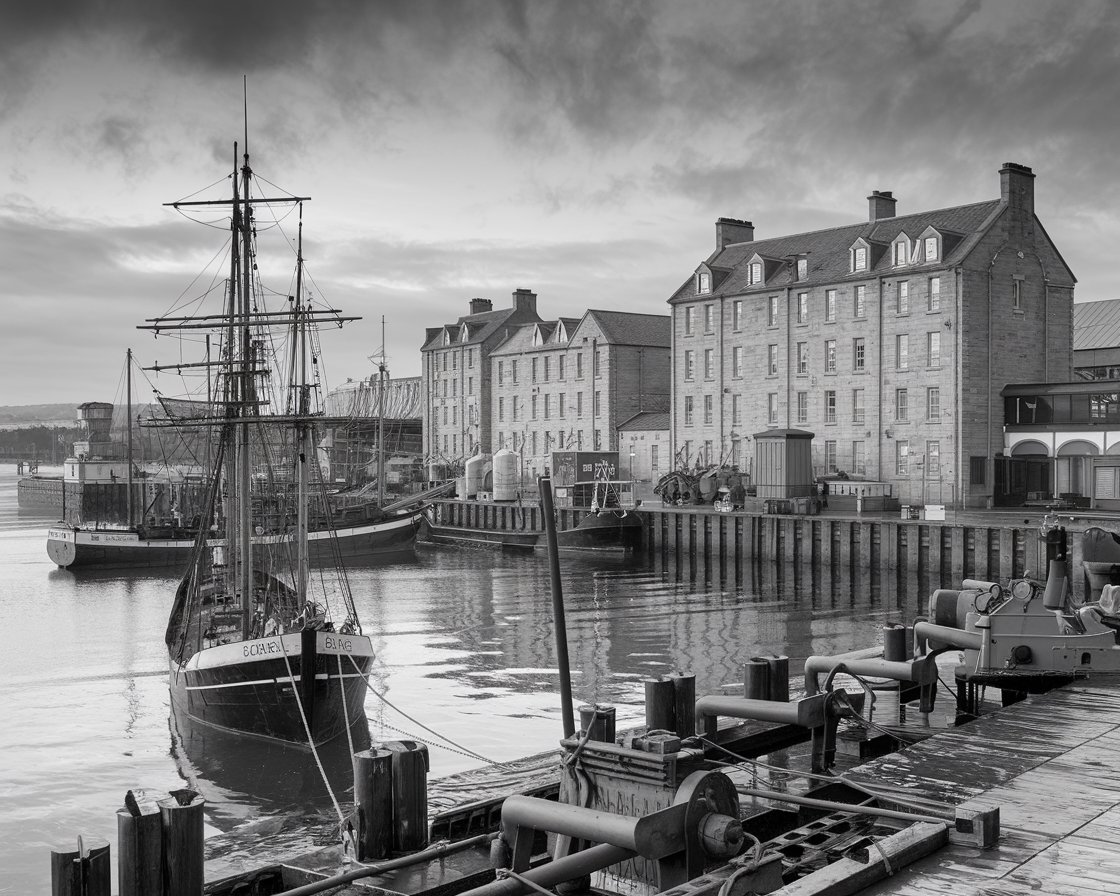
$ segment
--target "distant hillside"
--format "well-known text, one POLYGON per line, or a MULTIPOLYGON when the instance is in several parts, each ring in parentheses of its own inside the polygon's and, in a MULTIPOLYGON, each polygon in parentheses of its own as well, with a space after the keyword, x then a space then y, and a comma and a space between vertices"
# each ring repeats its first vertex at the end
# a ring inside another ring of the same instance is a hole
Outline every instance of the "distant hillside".
POLYGON ((58 426, 73 427, 77 419, 77 403, 72 404, 48 404, 17 406, 0 406, 0 429, 9 429, 33 426, 58 426))

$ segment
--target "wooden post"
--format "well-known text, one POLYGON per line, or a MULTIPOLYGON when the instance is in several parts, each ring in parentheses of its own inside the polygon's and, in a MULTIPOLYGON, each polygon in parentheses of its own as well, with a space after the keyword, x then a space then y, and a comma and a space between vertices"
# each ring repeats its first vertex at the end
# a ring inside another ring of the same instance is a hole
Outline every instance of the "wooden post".
POLYGON ((163 896, 162 874, 163 851, 161 814, 157 806, 145 811, 133 799, 126 798, 127 808, 117 809, 118 851, 118 876, 119 896, 163 896))
POLYGON ((394 825, 393 850, 400 852, 410 852, 424 848, 428 842, 426 785, 429 759, 427 745, 414 741, 397 741, 384 744, 385 748, 392 752, 393 802, 394 825))
POLYGON ((676 727, 675 733, 683 739, 694 736, 696 732, 695 724, 696 700, 695 674, 675 673, 668 676, 674 688, 676 727))
POLYGON ((675 690, 673 682, 669 679, 664 677, 645 679, 645 701, 646 723, 647 731, 662 730, 676 733, 675 702, 675 690))
POLYGON ((105 839, 93 837, 79 837, 74 847, 51 849, 51 896, 111 896, 110 846, 105 839))
POLYGON ((744 687, 744 697, 748 699, 763 700, 769 699, 770 690, 769 675, 769 664, 764 657, 754 657, 743 663, 744 687))
POLYGON ((164 846, 162 863, 164 894, 168 896, 202 896, 204 881, 204 862, 203 841, 205 800, 197 793, 185 789, 172 792, 170 797, 158 801, 164 846))
POLYGON ((357 857, 359 861, 387 858, 391 853, 393 828, 393 783, 392 764, 393 754, 389 749, 372 748, 353 754, 353 767, 357 824, 357 857))

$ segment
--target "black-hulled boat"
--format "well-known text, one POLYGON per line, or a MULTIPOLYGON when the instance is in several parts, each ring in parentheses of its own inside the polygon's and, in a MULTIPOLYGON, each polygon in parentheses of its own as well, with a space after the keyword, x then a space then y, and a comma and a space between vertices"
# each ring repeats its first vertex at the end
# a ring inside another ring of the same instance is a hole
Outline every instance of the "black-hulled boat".
POLYGON ((266 229, 262 210, 302 208, 302 197, 258 198, 252 194, 253 176, 246 152, 239 172, 234 172, 232 199, 171 203, 176 209, 197 212, 220 207, 232 223, 228 286, 222 314, 152 319, 144 327, 157 335, 212 330, 221 346, 218 359, 197 365, 207 371, 208 394, 203 412, 175 424, 211 428, 216 445, 203 520, 219 520, 226 538, 215 544, 200 533, 174 599, 166 633, 172 698, 176 711, 193 722, 225 731, 303 745, 322 745, 365 720, 363 707, 373 652, 371 639, 362 633, 337 546, 334 565, 320 566, 312 579, 309 538, 310 496, 324 491, 312 488, 315 425, 325 419, 313 404, 319 398, 312 382, 319 372, 317 325, 348 322, 337 310, 312 305, 303 290, 302 223, 296 244, 295 289, 278 310, 269 309, 257 262, 257 233, 266 229), (271 469, 285 469, 284 480, 297 483, 296 524, 263 554, 259 516, 271 469))

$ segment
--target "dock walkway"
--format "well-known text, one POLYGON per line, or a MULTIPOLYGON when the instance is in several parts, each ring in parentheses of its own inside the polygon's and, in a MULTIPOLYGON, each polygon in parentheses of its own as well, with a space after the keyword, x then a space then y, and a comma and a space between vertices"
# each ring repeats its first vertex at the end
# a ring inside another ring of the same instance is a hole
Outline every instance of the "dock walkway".
POLYGON ((1120 893, 1120 778, 1115 773, 1120 753, 1120 675, 1100 676, 1031 698, 964 726, 937 735, 906 750, 864 764, 845 775, 847 779, 881 788, 890 786, 909 799, 929 799, 976 809, 1000 808, 1002 835, 996 847, 984 850, 951 844, 862 892, 871 896, 965 896, 1066 896, 1120 893))

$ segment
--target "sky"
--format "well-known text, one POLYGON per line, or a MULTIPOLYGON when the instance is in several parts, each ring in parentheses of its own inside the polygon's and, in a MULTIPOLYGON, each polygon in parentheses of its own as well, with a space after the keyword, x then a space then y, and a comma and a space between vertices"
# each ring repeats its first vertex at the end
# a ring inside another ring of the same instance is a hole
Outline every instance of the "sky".
MULTIPOLYGON (((1116 243, 1120 235, 1120 3, 1034 0, 750 0, 671 2, 615 0, 391 0, 56 0, 48 4, 5 1, 0 41, 0 199, 0 405, 122 400, 124 350, 132 348, 140 364, 166 363, 168 347, 135 327, 192 299, 213 284, 200 277, 227 237, 163 204, 192 195, 227 195, 235 144, 248 129, 252 168, 269 186, 312 198, 303 211, 306 266, 316 298, 363 320, 322 336, 327 387, 373 374, 384 320, 390 375, 419 376, 424 328, 456 321, 476 295, 508 308, 515 288, 534 290, 542 318, 579 317, 588 307, 668 314, 667 299, 714 247, 714 222, 721 215, 753 221, 758 239, 864 221, 871 190, 893 190, 899 215, 999 197, 999 168, 1009 160, 1034 168, 1038 216, 1077 277, 1077 300, 1120 298, 1116 243)), ((148 373, 134 389, 175 392, 167 376, 148 373)), ((288 275, 261 264, 277 290, 288 290, 288 275)))

